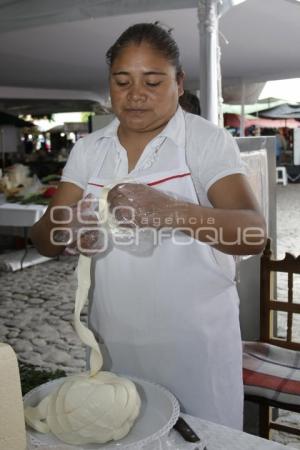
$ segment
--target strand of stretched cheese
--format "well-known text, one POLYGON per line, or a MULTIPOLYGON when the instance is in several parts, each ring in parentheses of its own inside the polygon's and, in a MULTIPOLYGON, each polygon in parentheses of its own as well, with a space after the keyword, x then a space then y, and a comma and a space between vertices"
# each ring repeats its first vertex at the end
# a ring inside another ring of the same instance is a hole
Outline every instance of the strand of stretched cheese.
MULTIPOLYGON (((113 440, 117 440, 127 435, 139 413, 141 401, 135 386, 133 382, 109 372, 101 371, 103 360, 99 346, 92 332, 80 322, 80 314, 88 298, 88 293, 90 286, 90 269, 91 261, 89 257, 80 255, 77 269, 78 285, 75 302, 74 327, 79 337, 87 346, 91 347, 90 372, 68 377, 56 390, 42 400, 37 407, 28 407, 24 410, 27 424, 41 433, 51 432, 64 442, 77 445, 92 443, 103 443, 113 440)), ((106 200, 108 189, 106 189, 101 200, 101 208, 107 208, 106 200)))
POLYGON ((92 377, 94 375, 101 370, 103 363, 102 355, 98 344, 92 331, 82 324, 80 320, 80 314, 88 298, 88 294, 91 282, 90 269, 91 271, 91 258, 80 254, 77 270, 78 284, 76 294, 74 316, 74 327, 81 341, 91 348, 90 361, 90 372, 92 377))

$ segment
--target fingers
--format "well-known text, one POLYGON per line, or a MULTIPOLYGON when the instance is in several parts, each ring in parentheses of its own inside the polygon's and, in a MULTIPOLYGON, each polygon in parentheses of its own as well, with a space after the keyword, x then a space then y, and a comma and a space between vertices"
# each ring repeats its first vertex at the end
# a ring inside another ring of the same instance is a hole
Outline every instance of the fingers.
POLYGON ((103 234, 104 230, 99 223, 98 216, 95 211, 98 209, 98 200, 90 194, 75 205, 71 207, 61 207, 54 209, 53 216, 53 221, 56 226, 51 230, 51 238, 54 244, 64 246, 66 246, 66 253, 71 254, 76 254, 79 252, 90 256, 103 250, 108 240, 103 234))
POLYGON ((65 248, 64 253, 67 255, 75 255, 79 254, 79 250, 78 250, 76 241, 72 243, 65 248))
POLYGON ((107 199, 109 202, 121 196, 127 198, 134 195, 137 191, 138 192, 139 188, 144 185, 136 183, 120 183, 115 186, 108 192, 108 196, 107 199))
POLYGON ((137 224, 135 222, 135 210, 138 204, 140 195, 139 194, 140 189, 145 186, 139 184, 133 183, 122 183, 117 185, 109 191, 107 199, 108 200, 109 208, 110 213, 112 214, 120 227, 125 227, 136 228, 137 224))
POLYGON ((51 241, 53 245, 64 246, 66 246, 72 243, 73 239, 73 235, 72 231, 68 228, 62 228, 56 227, 58 228, 54 228, 51 234, 51 241))
POLYGON ((113 208, 116 203, 118 204, 124 197, 125 199, 124 195, 121 190, 122 184, 118 184, 120 185, 117 185, 108 192, 107 199, 108 204, 110 209, 113 208))
POLYGON ((108 246, 108 237, 105 233, 105 230, 97 229, 99 230, 94 230, 85 232, 78 235, 76 240, 67 246, 64 253, 71 255, 75 255, 80 253, 86 256, 92 256, 98 253, 101 253, 107 250, 108 246))
POLYGON ((135 227, 136 227, 135 220, 134 222, 135 216, 135 212, 133 208, 131 207, 117 207, 113 208, 112 212, 115 218, 118 223, 118 226, 135 227))
POLYGON ((97 214, 90 211, 91 210, 85 211, 83 211, 79 209, 77 212, 77 218, 76 216, 77 221, 76 225, 79 226, 90 225, 88 226, 94 225, 96 226, 99 222, 97 214))
POLYGON ((80 201, 78 202, 76 210, 78 220, 84 220, 85 222, 92 221, 92 217, 96 218, 97 216, 94 211, 98 211, 99 207, 98 203, 99 203, 98 199, 97 199, 90 194, 89 195, 80 201))
POLYGON ((117 220, 122 220, 122 218, 129 220, 132 214, 129 210, 133 207, 138 194, 139 188, 142 185, 131 183, 122 183, 117 185, 109 191, 107 198, 108 203, 110 212, 113 212, 117 220))
POLYGON ((79 234, 76 242, 79 252, 87 256, 91 256, 97 253, 103 252, 107 249, 108 243, 108 237, 107 230, 99 228, 98 229, 86 231, 79 234))

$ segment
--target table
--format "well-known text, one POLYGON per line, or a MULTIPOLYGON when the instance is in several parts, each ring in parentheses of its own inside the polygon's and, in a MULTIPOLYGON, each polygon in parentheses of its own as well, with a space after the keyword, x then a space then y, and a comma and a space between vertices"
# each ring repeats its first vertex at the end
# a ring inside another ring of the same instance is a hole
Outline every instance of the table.
MULTIPOLYGON (((239 431, 190 416, 182 414, 187 423, 191 426, 201 439, 208 450, 287 450, 286 446, 246 433, 239 431)), ((194 450, 197 446, 196 444, 184 443, 180 436, 176 436, 176 441, 182 445, 178 446, 178 450, 194 450)), ((170 435, 170 439, 174 433, 178 433, 173 430, 170 435)), ((175 448, 171 450, 177 450, 177 448, 175 448)))
MULTIPOLYGON (((175 430, 172 430, 167 438, 148 445, 141 450, 203 450, 204 446, 209 450, 287 450, 286 446, 270 441, 239 431, 235 430, 187 415, 181 414, 186 421, 196 432, 201 439, 200 444, 185 442, 175 430)), ((28 450, 53 450, 53 448, 43 445, 42 447, 36 446, 28 446, 28 450)), ((62 443, 56 450, 66 450, 75 448, 62 443)), ((81 450, 81 445, 77 450, 81 450)))
POLYGON ((25 250, 20 262, 21 266, 21 270, 23 267, 23 263, 26 257, 28 250, 28 237, 27 228, 30 227, 40 219, 48 207, 44 205, 28 204, 24 205, 17 203, 2 203, 0 206, 0 226, 15 227, 22 227, 24 231, 25 246, 25 250))
POLYGON ((44 205, 40 205, 30 204, 24 205, 16 203, 4 203, 0 205, 0 226, 10 226, 21 227, 26 228, 31 226, 40 219, 46 210, 47 207, 44 205))

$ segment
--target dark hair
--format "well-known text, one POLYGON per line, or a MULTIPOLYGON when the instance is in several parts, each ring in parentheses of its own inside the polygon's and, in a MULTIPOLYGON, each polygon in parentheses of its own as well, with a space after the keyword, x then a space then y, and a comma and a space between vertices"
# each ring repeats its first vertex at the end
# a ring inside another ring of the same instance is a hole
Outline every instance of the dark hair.
POLYGON ((111 67, 114 61, 124 48, 132 44, 140 45, 142 42, 146 42, 153 48, 160 52, 175 67, 177 75, 183 74, 182 66, 181 66, 179 49, 176 42, 171 35, 171 30, 167 31, 156 23, 142 23, 136 24, 130 27, 123 32, 116 41, 109 49, 106 54, 106 62, 111 67))
POLYGON ((184 90, 184 94, 179 97, 179 103, 182 108, 186 111, 192 113, 192 114, 201 115, 201 110, 200 103, 198 97, 194 94, 187 90, 184 90))

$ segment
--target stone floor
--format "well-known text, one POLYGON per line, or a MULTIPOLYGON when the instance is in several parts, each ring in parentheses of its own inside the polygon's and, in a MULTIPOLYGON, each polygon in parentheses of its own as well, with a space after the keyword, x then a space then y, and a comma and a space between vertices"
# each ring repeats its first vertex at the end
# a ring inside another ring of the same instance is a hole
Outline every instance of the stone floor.
MULTIPOLYGON (((74 296, 76 286, 75 269, 77 261, 77 257, 61 257, 59 261, 54 260, 28 268, 22 271, 5 273, 0 273, 0 297, 1 301, 0 316, 0 341, 11 344, 20 359, 35 365, 53 370, 62 369, 69 373, 84 368, 85 364, 85 351, 73 329, 71 324, 73 316, 74 296)), ((85 310, 82 317, 87 316, 85 310)))
POLYGON ((279 258, 283 257, 285 252, 289 252, 296 255, 300 255, 300 183, 295 184, 290 184, 285 187, 281 185, 277 185, 277 257, 279 258))
MULTIPOLYGON (((300 184, 289 184, 286 188, 281 185, 277 186, 277 202, 278 206, 277 215, 277 227, 278 231, 277 250, 277 258, 283 258, 286 251, 296 255, 300 255, 300 184)), ((277 291, 277 299, 285 301, 286 299, 287 285, 287 276, 284 274, 279 274, 277 291)), ((286 338, 286 326, 287 318, 284 313, 279 315, 278 320, 278 332, 281 337, 286 338)), ((294 275, 294 300, 300 303, 300 275, 294 275)), ((294 318, 296 325, 294 329, 295 333, 294 340, 300 342, 300 315, 296 315, 294 318)))
MULTIPOLYGON (((58 369, 64 370, 68 373, 79 371, 85 367, 85 349, 78 339, 71 325, 76 281, 74 270, 76 266, 77 257, 61 257, 60 260, 53 260, 13 273, 0 272, 0 342, 6 342, 12 345, 18 355, 19 359, 33 364, 37 366, 53 370, 58 369)), ((278 257, 283 256, 286 251, 300 255, 300 184, 290 184, 286 187, 277 186, 277 195, 278 257)), ((86 317, 86 308, 83 313, 83 317, 86 317)), ((300 340, 300 321, 298 331, 300 340)), ((284 322, 280 325, 284 328, 284 322)))

